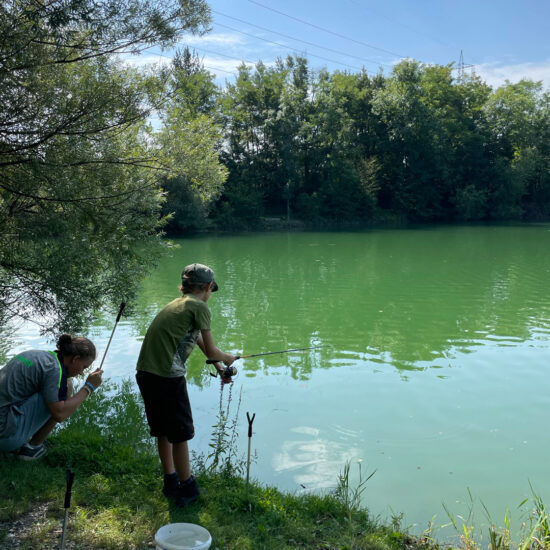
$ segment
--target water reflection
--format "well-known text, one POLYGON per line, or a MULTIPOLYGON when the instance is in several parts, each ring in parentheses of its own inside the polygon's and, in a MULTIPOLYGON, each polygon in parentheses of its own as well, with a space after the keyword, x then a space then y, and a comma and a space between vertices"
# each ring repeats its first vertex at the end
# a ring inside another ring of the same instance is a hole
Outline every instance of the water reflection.
POLYGON ((349 364, 358 360, 371 361, 406 371, 451 365, 457 354, 472 351, 490 341, 498 341, 501 347, 550 334, 549 278, 539 274, 550 273, 549 234, 545 226, 524 227, 467 227, 361 233, 315 234, 275 234, 195 239, 178 241, 179 245, 145 284, 133 320, 137 338, 142 336, 155 313, 176 294, 181 266, 198 258, 214 267, 221 290, 208 302, 213 312, 213 333, 226 349, 239 353, 254 353, 323 343, 327 348, 321 351, 246 361, 245 368, 249 375, 279 367, 287 367, 295 378, 309 377, 313 369, 349 364))
MULTIPOLYGON (((221 288, 209 302, 213 315, 213 335, 222 348, 241 354, 266 352, 280 349, 324 345, 321 350, 242 361, 241 366, 250 377, 276 368, 286 368, 294 379, 308 378, 315 369, 351 365, 358 361, 393 367, 403 372, 452 366, 458 354, 471 353, 490 342, 504 348, 535 338, 546 340, 550 333, 550 233, 546 225, 517 227, 469 227, 425 228, 413 231, 375 231, 364 233, 311 233, 205 237, 181 240, 144 283, 139 298, 126 320, 132 340, 140 342, 154 316, 167 303, 178 295, 178 285, 182 267, 188 263, 198 260, 213 266, 221 288)), ((104 330, 112 327, 112 318, 104 313, 91 328, 90 336, 101 342, 104 330)), ((4 340, 0 352, 6 354, 16 343, 4 340)), ((203 360, 194 358, 191 365, 198 370, 203 360)), ((194 383, 202 384, 201 376, 193 376, 194 383)), ((41 341, 28 333, 26 339, 41 341)))
POLYGON ((279 451, 272 457, 272 466, 275 472, 291 473, 295 482, 303 488, 312 489, 321 489, 334 488, 336 484, 335 472, 339 472, 344 464, 351 461, 361 453, 357 447, 350 446, 348 441, 341 441, 320 437, 320 432, 317 428, 309 426, 295 426, 289 435, 293 438, 284 441, 279 451))

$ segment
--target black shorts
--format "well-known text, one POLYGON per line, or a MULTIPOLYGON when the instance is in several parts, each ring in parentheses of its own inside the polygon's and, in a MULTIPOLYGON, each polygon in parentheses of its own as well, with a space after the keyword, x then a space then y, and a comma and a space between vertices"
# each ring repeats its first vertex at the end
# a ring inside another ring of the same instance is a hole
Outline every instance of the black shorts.
POLYGON ((169 442, 176 443, 191 440, 194 436, 194 426, 187 389, 185 377, 167 378, 143 371, 137 371, 136 378, 143 399, 151 436, 156 437, 166 436, 169 442))

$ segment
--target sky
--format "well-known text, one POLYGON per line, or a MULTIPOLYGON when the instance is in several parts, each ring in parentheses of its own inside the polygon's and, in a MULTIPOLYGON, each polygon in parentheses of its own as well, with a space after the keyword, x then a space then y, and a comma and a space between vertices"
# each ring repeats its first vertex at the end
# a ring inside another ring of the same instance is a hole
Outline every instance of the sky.
MULTIPOLYGON (((211 31, 203 37, 184 36, 179 45, 194 48, 209 71, 215 74, 218 85, 234 81, 237 67, 243 62, 252 65, 260 60, 269 66, 279 57, 296 54, 308 57, 310 68, 358 72, 364 67, 369 74, 390 74, 394 65, 404 58, 411 58, 427 64, 452 64, 458 69, 462 55, 465 73, 473 72, 495 88, 509 81, 516 82, 523 78, 542 81, 545 89, 550 91, 550 0, 463 0, 459 2, 444 0, 209 0, 213 18, 211 31)), ((172 54, 168 51, 160 54, 157 49, 142 53, 142 62, 165 59, 172 54)))

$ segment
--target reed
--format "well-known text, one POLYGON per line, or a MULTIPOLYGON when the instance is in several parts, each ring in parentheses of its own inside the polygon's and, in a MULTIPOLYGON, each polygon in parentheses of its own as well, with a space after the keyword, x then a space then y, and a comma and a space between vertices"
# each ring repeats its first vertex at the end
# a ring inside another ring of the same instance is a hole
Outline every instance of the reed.
MULTIPOLYGON (((519 550, 550 550, 550 532, 548 514, 542 499, 536 492, 530 482, 531 498, 526 498, 518 505, 518 509, 527 507, 527 515, 516 535, 512 533, 509 510, 505 512, 502 526, 496 526, 485 504, 481 501, 481 505, 490 524, 488 528, 488 542, 487 547, 491 550, 511 550, 515 548, 519 550)), ((460 543, 459 547, 468 550, 480 550, 486 547, 484 541, 484 533, 475 527, 476 523, 474 516, 474 499, 468 487, 468 513, 465 517, 461 515, 454 516, 443 502, 444 508, 450 521, 458 536, 460 543)))

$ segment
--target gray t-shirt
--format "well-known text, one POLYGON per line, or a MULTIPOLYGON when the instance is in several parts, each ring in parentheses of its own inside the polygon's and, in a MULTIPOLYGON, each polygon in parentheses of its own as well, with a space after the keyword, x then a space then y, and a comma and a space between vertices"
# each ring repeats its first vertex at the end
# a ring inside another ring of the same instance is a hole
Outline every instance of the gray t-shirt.
POLYGON ((67 371, 60 363, 56 353, 38 350, 30 350, 13 357, 0 371, 0 437, 9 437, 14 428, 9 420, 11 408, 20 404, 36 393, 41 394, 46 404, 67 400, 67 371))

